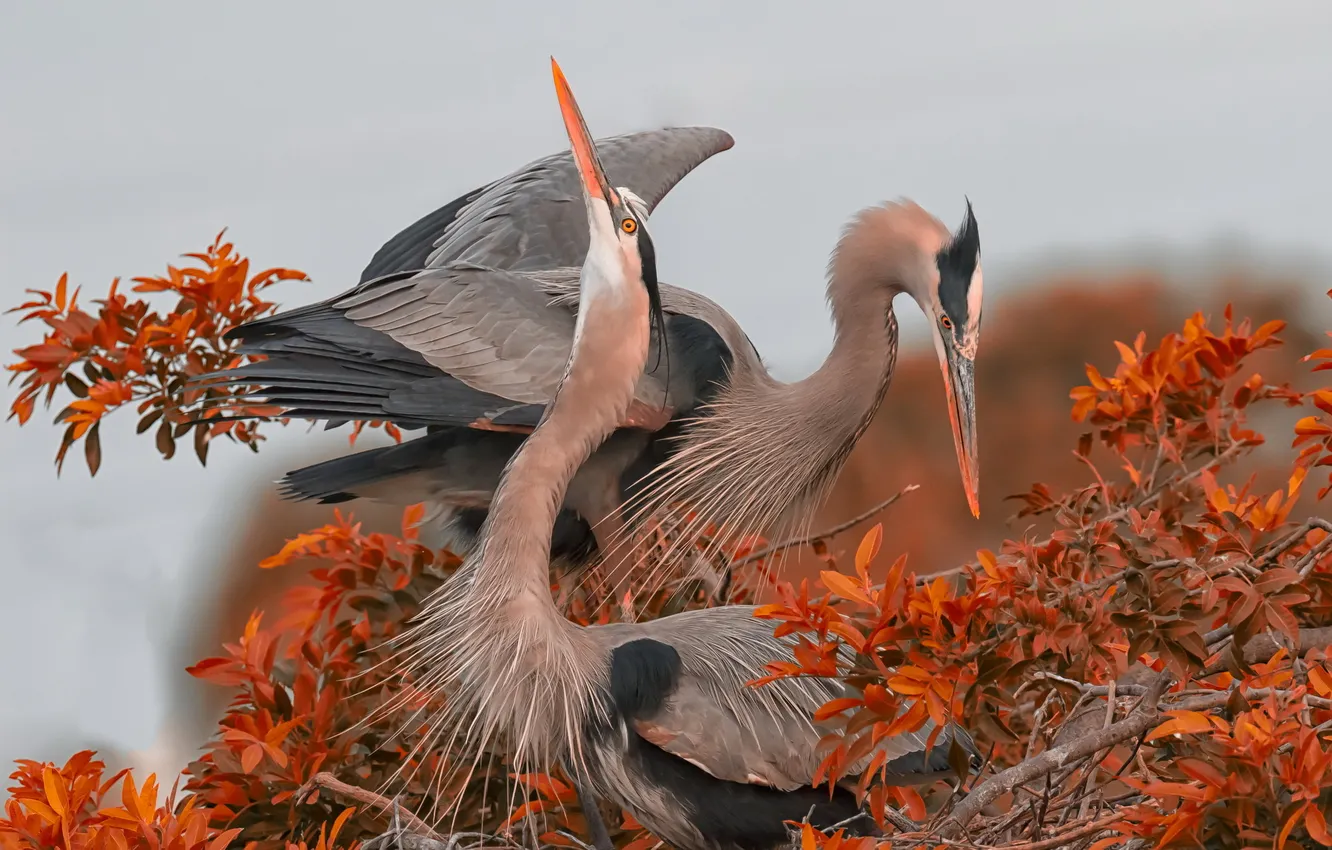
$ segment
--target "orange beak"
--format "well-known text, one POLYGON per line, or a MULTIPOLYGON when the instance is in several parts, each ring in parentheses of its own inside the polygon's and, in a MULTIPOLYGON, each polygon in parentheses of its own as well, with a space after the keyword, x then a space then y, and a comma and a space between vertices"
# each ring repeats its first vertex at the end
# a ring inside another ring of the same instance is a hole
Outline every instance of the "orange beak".
POLYGON ((551 61, 554 81, 562 115, 570 140, 573 154, 586 195, 590 198, 600 198, 613 207, 619 204, 619 198, 606 177, 585 122, 566 79, 556 60, 552 56, 551 61))
POLYGON ((977 446, 974 387, 974 361, 955 352, 950 341, 944 343, 944 351, 941 362, 948 402, 948 407, 961 475, 969 507, 974 517, 979 518, 978 487, 979 468, 977 446))

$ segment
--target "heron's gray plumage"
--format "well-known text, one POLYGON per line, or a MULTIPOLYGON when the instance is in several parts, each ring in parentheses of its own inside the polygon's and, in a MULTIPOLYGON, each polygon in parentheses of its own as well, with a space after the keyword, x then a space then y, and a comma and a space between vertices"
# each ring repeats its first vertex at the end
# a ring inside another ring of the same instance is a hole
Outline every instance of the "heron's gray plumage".
MULTIPOLYGON (((838 245, 828 283, 839 342, 824 369, 843 383, 780 385, 769 377, 739 326, 706 299, 683 290, 661 296, 645 214, 692 167, 732 143, 720 130, 676 131, 675 154, 662 154, 669 135, 636 134, 594 145, 561 71, 551 62, 572 154, 539 161, 438 211, 385 246, 353 292, 236 329, 242 352, 267 358, 224 374, 225 382, 262 386, 250 395, 309 417, 385 419, 438 428, 429 415, 432 397, 444 398, 444 425, 503 431, 503 417, 519 418, 523 434, 499 433, 481 451, 455 456, 469 442, 435 429, 422 445, 350 460, 343 468, 371 490, 408 478, 473 507, 486 503, 486 470, 508 451, 473 549, 425 603, 398 642, 397 665, 412 682, 380 709, 406 712, 405 726, 427 731, 403 765, 422 764, 425 749, 481 753, 500 743, 519 773, 566 765, 579 787, 610 798, 680 850, 760 850, 786 842, 786 823, 807 816, 820 828, 860 812, 860 803, 844 788, 812 788, 821 731, 812 711, 846 689, 837 681, 799 677, 750 688, 771 661, 794 659, 794 636, 781 637, 749 607, 723 607, 674 615, 651 623, 579 626, 566 619, 551 597, 549 562, 551 539, 569 499, 588 501, 590 512, 611 510, 575 494, 614 489, 589 479, 600 466, 613 474, 636 449, 627 431, 650 442, 678 411, 723 424, 690 449, 688 421, 682 465, 667 468, 665 498, 700 492, 703 510, 768 521, 776 501, 757 502, 747 490, 771 481, 758 476, 780 440, 760 446, 764 416, 785 410, 776 427, 834 430, 809 441, 815 458, 781 486, 785 501, 830 479, 883 395, 897 346, 891 298, 929 278, 921 273, 948 232, 915 205, 894 205, 863 216, 838 245), (434 448, 458 465, 442 483, 412 468, 423 451, 434 448), (686 344, 646 370, 651 350, 673 339, 686 344), (569 304, 570 269, 580 263, 577 305, 569 304), (609 183, 602 162, 641 199, 609 183), (719 450, 740 454, 728 475, 719 450)), ((929 779, 936 765, 917 736, 876 742, 916 779, 929 779)), ((333 499, 328 466, 311 470, 304 483, 333 499)), ((942 735, 967 747, 966 733, 950 726, 942 735)))
MULTIPOLYGON (((442 714, 424 720, 429 728, 441 730, 448 743, 476 751, 502 740, 517 772, 540 771, 557 762, 568 766, 578 784, 621 805, 663 839, 682 850, 775 846, 785 840, 785 821, 800 819, 829 793, 811 787, 823 732, 811 717, 815 709, 847 690, 835 680, 800 677, 751 688, 770 661, 793 660, 794 637, 775 638, 773 624, 755 619, 751 607, 725 607, 688 612, 645 623, 581 627, 566 620, 550 598, 548 544, 568 487, 603 441, 615 433, 636 399, 649 351, 646 304, 594 299, 584 281, 580 297, 581 333, 571 339, 567 361, 545 414, 504 468, 476 549, 430 599, 405 637, 398 659, 418 689, 446 697, 442 714), (733 823, 752 824, 757 834, 734 836, 733 823), (731 809, 719 820, 713 810, 720 801, 731 809), (642 661, 654 652, 662 663, 642 661)), ((895 779, 920 782, 938 776, 938 758, 924 755, 924 733, 879 742, 894 764, 922 768, 895 779)), ((815 820, 827 826, 859 808, 842 788, 815 820)), ((939 754, 954 740, 975 755, 966 733, 952 725, 940 734, 939 754)))
MULTIPOLYGON (((766 674, 763 660, 792 661, 795 639, 774 637, 773 623, 753 618, 755 607, 738 605, 690 611, 643 623, 607 625, 593 631, 606 651, 629 641, 646 638, 673 646, 681 658, 681 673, 663 706, 648 716, 634 718, 629 725, 647 741, 697 765, 719 780, 763 785, 787 792, 808 785, 824 756, 817 744, 833 727, 812 721, 814 712, 832 699, 858 695, 857 691, 835 678, 798 678, 777 680, 756 688, 748 684, 766 674)), ((883 751, 889 764, 899 763, 899 771, 887 770, 889 783, 917 784, 951 772, 946 756, 953 738, 971 754, 975 748, 966 731, 952 725, 939 732, 926 770, 910 761, 925 756, 932 722, 918 730, 884 739, 874 752, 883 751)), ((868 767, 873 752, 848 766, 853 776, 868 767)), ((843 650, 842 661, 848 663, 851 655, 843 650)))
MULTIPOLYGON (((567 153, 543 159, 426 217, 390 241, 366 270, 386 275, 366 280, 346 295, 239 327, 240 352, 268 359, 208 378, 251 388, 242 398, 283 408, 284 415, 328 421, 385 420, 407 427, 529 431, 549 401, 571 344, 577 313, 577 260, 588 245, 572 162, 567 153), (392 264, 419 260, 436 267, 416 272, 392 264)), ((930 313, 927 279, 952 238, 942 223, 915 204, 903 202, 865 210, 848 228, 829 262, 828 298, 835 328, 833 351, 812 377, 789 384, 773 379, 740 325, 716 303, 688 289, 661 285, 669 357, 650 358, 622 427, 652 432, 641 453, 611 474, 607 465, 581 483, 601 482, 605 489, 571 509, 585 521, 600 553, 629 539, 620 531, 686 502, 694 517, 675 531, 674 546, 686 550, 712 525, 714 550, 743 534, 771 532, 808 518, 822 500, 882 401, 894 368, 898 342, 893 297, 906 290, 930 313)), ((627 174, 649 208, 687 171, 731 142, 719 129, 687 128, 608 139, 611 166, 627 174)), ((415 487, 363 486, 377 450, 321 465, 318 489, 306 489, 301 469, 284 481, 284 492, 296 498, 339 499, 365 497, 410 504, 415 487)), ((421 452, 425 476, 400 468, 402 476, 433 482, 432 514, 459 529, 454 543, 465 553, 476 542, 456 519, 452 490, 477 491, 451 482, 450 457, 421 452)), ((969 252, 979 280, 978 242, 970 209, 957 254, 969 252)), ((967 356, 973 356, 979 309, 969 309, 955 333, 968 337, 967 356)), ((979 302, 979 284, 958 280, 949 301, 979 302)), ((489 453, 495 482, 504 466, 489 453)))
MULTIPOLYGON (((459 261, 512 270, 534 270, 580 266, 590 241, 576 171, 570 151, 566 150, 537 160, 422 217, 383 245, 362 273, 362 282, 402 271, 412 271, 459 261)), ((735 145, 730 133, 711 127, 679 127, 626 134, 598 140, 596 145, 612 185, 629 187, 646 202, 650 213, 679 181, 708 158, 735 145)))

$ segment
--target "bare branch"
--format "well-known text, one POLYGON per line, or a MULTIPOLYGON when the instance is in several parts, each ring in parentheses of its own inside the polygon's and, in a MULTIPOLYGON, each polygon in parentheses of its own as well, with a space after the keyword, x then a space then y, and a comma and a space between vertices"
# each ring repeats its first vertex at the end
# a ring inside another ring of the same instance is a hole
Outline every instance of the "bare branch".
POLYGON ((907 486, 892 496, 853 518, 823 531, 810 535, 790 539, 749 554, 728 564, 728 570, 764 558, 781 551, 818 542, 834 536, 872 517, 885 510, 906 494, 919 489, 919 485, 912 484, 907 486))
POLYGON ((329 772, 321 772, 315 774, 297 793, 297 799, 305 800, 317 785, 339 795, 376 808, 382 811, 397 810, 413 831, 436 841, 446 841, 443 837, 413 813, 403 808, 395 801, 368 790, 342 782, 329 772))
POLYGON ((1201 477, 1205 472, 1224 465, 1239 456, 1246 447, 1244 443, 1235 442, 1220 454, 1201 466, 1177 477, 1170 478, 1151 493, 1134 504, 1109 514, 1101 521, 1114 522, 1127 518, 1131 511, 1143 509, 1153 503, 1172 487, 1187 483, 1201 477))
POLYGON ((1103 831, 1124 817, 1124 813, 1117 813, 1092 822, 1074 826, 1049 838, 1034 842, 1018 843, 1007 845, 1006 850, 1046 850, 1064 845, 1085 837, 1095 835, 1103 831))
MULTIPOLYGON (((1253 637, 1242 649, 1242 656, 1245 664, 1250 665, 1270 660, 1284 644, 1269 632, 1253 637)), ((1327 627, 1300 629, 1298 633, 1298 645, 1294 647, 1294 654, 1299 655, 1314 649, 1321 649, 1332 645, 1332 626, 1327 627)), ((1222 659, 1210 665, 1200 674, 1200 678, 1205 678, 1225 671, 1228 667, 1226 660, 1222 659)), ((1327 539, 1332 540, 1332 535, 1327 539)))
POLYGON ((1085 757, 1133 738, 1151 728, 1161 717, 1158 705, 1164 692, 1172 680, 1168 673, 1162 673, 1154 680, 1139 705, 1124 719, 1105 728, 1046 751, 1013 767, 999 773, 982 783, 962 800, 940 827, 939 833, 946 837, 958 838, 970 821, 989 803, 1023 784, 1046 775, 1076 759, 1085 757))

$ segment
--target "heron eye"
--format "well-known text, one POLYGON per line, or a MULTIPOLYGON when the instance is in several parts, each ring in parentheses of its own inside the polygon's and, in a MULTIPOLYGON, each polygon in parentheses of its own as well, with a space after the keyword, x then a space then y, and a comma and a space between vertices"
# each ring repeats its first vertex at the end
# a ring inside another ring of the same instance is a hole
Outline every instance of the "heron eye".
POLYGON ((940 318, 940 322, 942 326, 945 330, 951 330, 953 326, 951 319, 945 315, 940 318))
POLYGON ((635 232, 637 228, 637 224, 634 219, 626 217, 621 223, 621 227, 624 232, 628 234, 631 234, 635 232))

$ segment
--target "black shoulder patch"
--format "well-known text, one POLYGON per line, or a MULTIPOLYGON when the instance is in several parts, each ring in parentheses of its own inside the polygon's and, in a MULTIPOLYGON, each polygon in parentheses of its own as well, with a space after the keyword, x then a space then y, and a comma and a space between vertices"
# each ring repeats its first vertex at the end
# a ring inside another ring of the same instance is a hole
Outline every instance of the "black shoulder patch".
POLYGON ((618 712, 626 718, 651 715, 658 710, 675 688, 681 666, 679 654, 673 646, 656 640, 641 638, 618 646, 611 652, 609 681, 611 697, 618 712))
MULTIPOLYGON (((671 358, 692 383, 692 393, 696 404, 711 401, 725 382, 733 360, 733 354, 715 329, 705 321, 692 316, 681 314, 670 314, 667 319, 667 333, 671 358)), ((653 374, 666 367, 658 365, 648 372, 653 374)))

